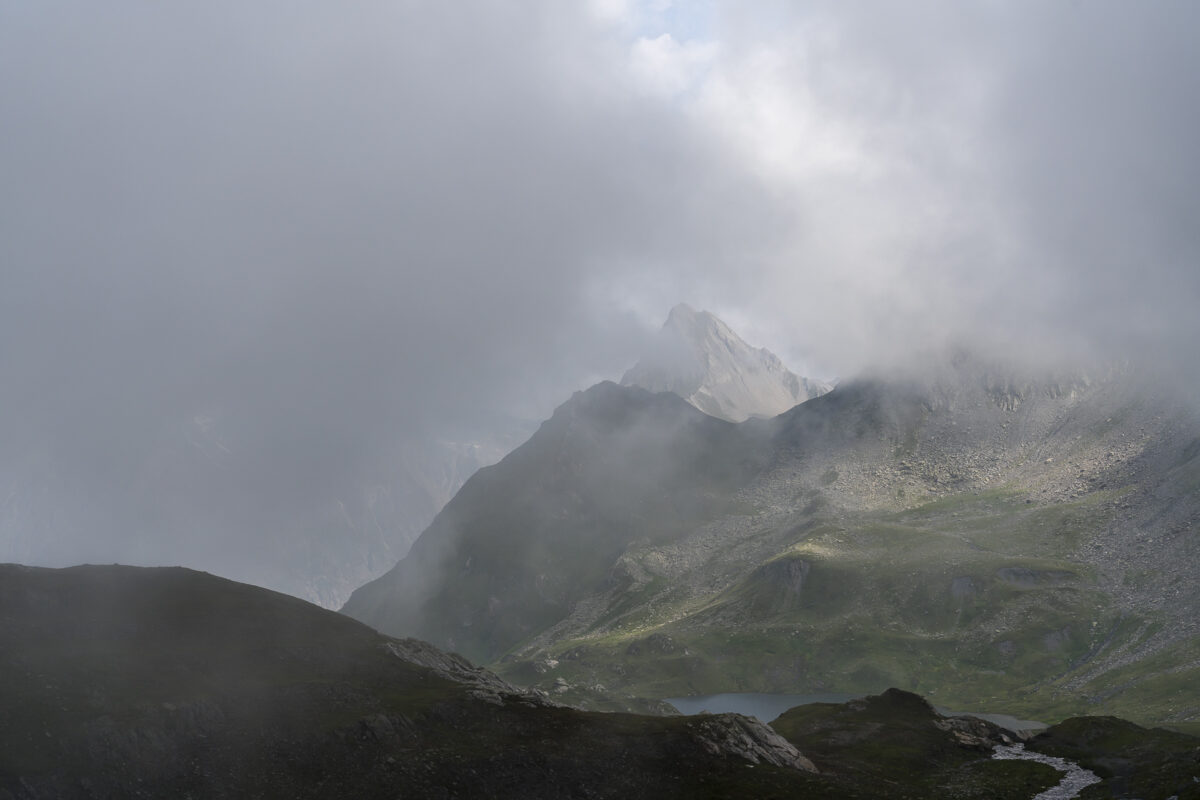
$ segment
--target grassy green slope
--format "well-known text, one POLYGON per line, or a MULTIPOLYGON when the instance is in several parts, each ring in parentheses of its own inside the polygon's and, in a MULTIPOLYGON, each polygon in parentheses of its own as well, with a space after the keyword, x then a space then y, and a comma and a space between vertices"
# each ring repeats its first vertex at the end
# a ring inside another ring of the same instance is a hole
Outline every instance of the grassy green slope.
POLYGON ((993 491, 936 500, 913 509, 814 522, 792 543, 725 590, 706 597, 679 597, 665 580, 647 582, 637 594, 625 595, 597 631, 557 641, 547 653, 559 665, 538 675, 522 660, 497 665, 503 673, 550 688, 559 678, 573 685, 596 685, 651 697, 738 691, 808 692, 825 690, 869 693, 891 685, 928 694, 943 705, 1009 712, 1052 720, 1099 709, 1147 722, 1196 713, 1182 706, 1197 702, 1188 681, 1196 672, 1178 668, 1190 661, 1194 640, 1079 683, 1094 662, 1144 638, 1156 623, 1153 615, 1134 616, 1117 608, 1088 566, 1066 557, 1085 528, 1103 522, 1095 497, 1053 506, 1030 506, 1015 492, 993 491))
POLYGON ((655 697, 727 691, 879 691, 891 685, 931 693, 940 703, 1018 713, 1051 720, 1078 713, 1125 713, 1142 722, 1200 721, 1200 700, 1184 688, 1200 632, 1200 593, 1191 573, 1200 559, 1197 430, 1195 415, 1146 398, 1130 376, 1019 381, 968 359, 953 363, 931 379, 851 382, 772 421, 731 425, 704 417, 675 398, 601 384, 565 403, 526 446, 470 481, 394 572, 357 592, 344 611, 395 634, 417 635, 496 667, 510 678, 581 700, 603 689, 655 697))

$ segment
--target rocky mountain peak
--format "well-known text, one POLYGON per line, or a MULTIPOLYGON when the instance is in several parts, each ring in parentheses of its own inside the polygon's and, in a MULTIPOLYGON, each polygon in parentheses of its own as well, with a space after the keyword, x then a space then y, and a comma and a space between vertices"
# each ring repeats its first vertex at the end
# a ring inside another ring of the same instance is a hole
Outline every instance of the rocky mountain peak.
POLYGON ((637 386, 656 392, 673 392, 707 414, 738 423, 752 417, 773 417, 800 403, 829 391, 829 384, 795 375, 769 350, 750 346, 724 322, 709 312, 696 310, 684 303, 673 308, 650 350, 622 379, 622 385, 637 386))
POLYGON ((682 332, 687 332, 693 335, 715 334, 719 337, 722 333, 740 341, 735 333, 721 320, 710 312, 704 311, 698 311, 685 303, 680 303, 671 309, 663 326, 682 332))

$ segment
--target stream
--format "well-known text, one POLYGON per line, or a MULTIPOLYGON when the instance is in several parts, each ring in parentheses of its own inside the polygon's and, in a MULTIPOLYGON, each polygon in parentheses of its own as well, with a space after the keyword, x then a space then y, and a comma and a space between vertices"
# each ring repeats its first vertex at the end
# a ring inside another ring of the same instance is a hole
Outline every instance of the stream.
MULTIPOLYGON (((703 696, 664 698, 683 714, 734 712, 755 717, 766 724, 791 707, 813 703, 842 703, 862 695, 827 693, 813 694, 727 693, 703 696)), ((1037 795, 1033 800, 1072 800, 1087 786, 1102 780, 1092 772, 1064 759, 1025 750, 1024 745, 1018 744, 994 747, 992 758, 1029 760, 1045 764, 1064 774, 1058 785, 1037 795)), ((951 711, 938 707, 937 711, 946 716, 977 716, 1014 732, 1026 732, 1046 727, 1045 723, 1000 714, 951 711)))
POLYGON ((1045 764, 1064 774, 1058 785, 1035 796, 1032 800, 1070 800, 1077 797, 1082 789, 1101 780, 1096 774, 1068 760, 1025 750, 1024 744, 995 746, 992 758, 997 759, 1010 759, 1029 760, 1045 764))

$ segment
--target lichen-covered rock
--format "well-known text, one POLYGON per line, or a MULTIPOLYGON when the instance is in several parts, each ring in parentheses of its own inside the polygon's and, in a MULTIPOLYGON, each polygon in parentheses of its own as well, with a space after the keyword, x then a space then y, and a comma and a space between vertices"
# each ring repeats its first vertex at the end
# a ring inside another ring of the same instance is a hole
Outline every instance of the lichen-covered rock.
POLYGON ((714 755, 732 755, 743 758, 755 764, 765 763, 783 767, 790 767, 816 773, 816 766, 789 742, 769 727, 755 719, 738 714, 721 714, 704 717, 694 725, 697 735, 707 751, 714 755))

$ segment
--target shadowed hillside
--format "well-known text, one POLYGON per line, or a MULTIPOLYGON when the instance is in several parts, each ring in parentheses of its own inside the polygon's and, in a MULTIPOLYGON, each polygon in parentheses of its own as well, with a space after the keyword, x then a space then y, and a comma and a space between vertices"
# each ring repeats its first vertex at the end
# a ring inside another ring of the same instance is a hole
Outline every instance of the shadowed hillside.
MULTIPOLYGON (((743 798, 983 797, 1022 800, 1058 781, 1054 771, 1038 764, 991 760, 993 745, 1011 743, 1012 735, 983 720, 943 718, 919 697, 895 690, 846 704, 805 706, 788 711, 770 726, 737 714, 659 717, 588 712, 552 703, 544 694, 516 688, 487 671, 414 639, 390 639, 361 624, 287 596, 180 568, 78 567, 58 571, 0 564, 0 797, 17 799, 122 797, 743 798)), ((1176 786, 1191 768, 1195 740, 1114 720, 1076 719, 1029 742, 1094 765, 1110 788, 1176 786)))
POLYGON ((417 641, 385 638, 355 621, 283 595, 180 568, 81 567, 53 570, 3 565, 0 574, 0 798, 171 797, 634 797, 781 796, 804 790, 811 765, 766 726, 732 714, 698 723, 690 719, 590 713, 560 707, 417 641))

